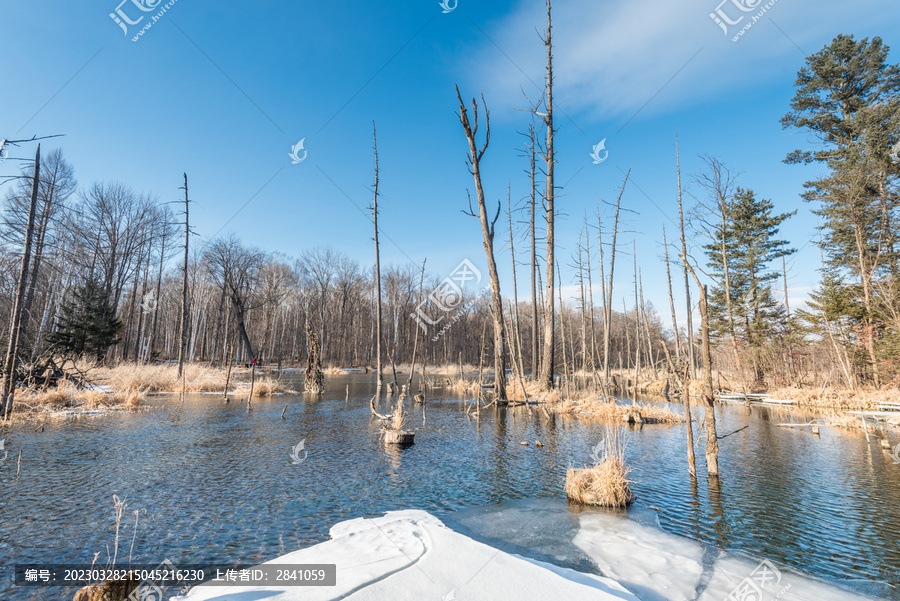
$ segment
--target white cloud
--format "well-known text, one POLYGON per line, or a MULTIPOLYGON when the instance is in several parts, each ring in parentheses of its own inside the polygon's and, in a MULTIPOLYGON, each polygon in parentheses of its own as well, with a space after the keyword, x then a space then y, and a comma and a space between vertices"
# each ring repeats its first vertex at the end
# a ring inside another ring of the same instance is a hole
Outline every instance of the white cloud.
MULTIPOLYGON (((884 13, 884 4, 873 0, 861 0, 849 11, 846 4, 833 0, 821 0, 812 11, 809 4, 790 0, 778 0, 735 44, 709 16, 721 0, 645 0, 633 2, 575 0, 554 5, 554 66, 557 84, 555 98, 565 112, 587 111, 593 115, 628 119, 652 99, 644 112, 651 114, 677 103, 689 102, 721 91, 747 87, 785 71, 794 72, 803 60, 799 47, 807 54, 817 51, 838 32, 855 33, 854 22, 870 26, 873 15, 884 13)), ((546 24, 544 3, 533 1, 519 4, 508 16, 492 27, 482 27, 493 41, 486 41, 469 66, 492 103, 512 107, 525 107, 521 89, 534 99, 541 98, 545 64, 545 50, 539 38, 546 24)), ((749 15, 738 25, 745 25, 756 12, 741 13, 729 2, 721 9, 734 18, 741 14, 749 15)), ((731 26, 730 31, 736 33, 740 26, 731 26)))

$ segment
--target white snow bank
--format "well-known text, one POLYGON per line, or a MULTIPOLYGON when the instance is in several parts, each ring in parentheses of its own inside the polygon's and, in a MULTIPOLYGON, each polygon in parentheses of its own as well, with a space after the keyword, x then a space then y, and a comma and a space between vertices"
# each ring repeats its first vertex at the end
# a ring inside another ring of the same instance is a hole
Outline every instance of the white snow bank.
POLYGON ((715 564, 713 575, 698 601, 720 601, 736 590, 753 591, 755 586, 763 591, 764 597, 786 601, 866 601, 871 598, 855 594, 778 567, 768 562, 763 562, 741 557, 730 556, 718 559, 715 564))
POLYGON ((333 587, 241 587, 200 586, 171 601, 296 601, 321 601, 333 599, 411 601, 426 599, 449 601, 455 600, 514 601, 568 599, 583 601, 639 600, 616 582, 596 575, 586 574, 506 553, 452 531, 436 518, 423 511, 412 510, 387 513, 384 517, 373 519, 355 519, 338 524, 331 528, 329 541, 290 553, 267 563, 272 564, 337 564, 337 585, 333 587))

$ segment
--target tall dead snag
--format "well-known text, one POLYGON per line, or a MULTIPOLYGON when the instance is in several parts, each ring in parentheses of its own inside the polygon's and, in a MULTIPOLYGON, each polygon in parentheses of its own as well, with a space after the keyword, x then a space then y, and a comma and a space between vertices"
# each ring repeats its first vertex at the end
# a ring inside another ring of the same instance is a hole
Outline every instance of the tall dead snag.
MULTIPOLYGON (((610 266, 609 281, 606 291, 604 323, 604 378, 607 385, 609 384, 611 370, 609 361, 611 332, 612 308, 612 297, 614 281, 614 272, 616 252, 616 247, 621 200, 630 175, 630 168, 623 182, 617 198, 612 240, 610 266)), ((599 242, 602 248, 602 239, 599 242)))
POLYGON ((529 166, 530 184, 530 227, 531 259, 531 275, 530 279, 532 307, 532 357, 531 374, 533 379, 538 378, 539 368, 540 345, 539 338, 538 290, 537 281, 538 274, 536 244, 535 218, 536 206, 536 188, 535 184, 536 168, 536 156, 534 123, 529 125, 529 156, 530 162, 529 166))
POLYGON ((524 372, 523 360, 520 342, 519 321, 516 266, 512 219, 511 218, 511 186, 508 190, 508 210, 511 262, 513 290, 513 312, 511 315, 513 322, 512 328, 509 332, 511 342, 510 348, 516 348, 516 352, 512 353, 513 360, 517 365, 520 377, 524 372))
POLYGON ((322 369, 321 354, 320 346, 317 334, 313 332, 308 323, 306 329, 309 342, 308 346, 309 350, 307 359, 307 363, 305 379, 305 392, 317 394, 324 391, 324 377, 322 369))
POLYGON ((189 233, 189 213, 188 182, 186 173, 184 173, 185 209, 185 225, 184 258, 182 278, 181 330, 179 350, 178 378, 182 377, 184 362, 187 346, 187 337, 188 315, 187 305, 188 291, 189 233))
POLYGON ((691 410, 689 390, 690 386, 690 372, 691 370, 686 357, 682 357, 678 364, 683 370, 683 398, 685 409, 686 437, 687 437, 687 454, 689 465, 689 472, 692 477, 696 477, 696 463, 694 447, 692 415, 691 410))
MULTIPOLYGON (((413 378, 415 371, 417 357, 419 333, 419 327, 415 328, 415 333, 413 351, 411 367, 409 373, 407 383, 407 390, 411 391, 413 378)), ((417 308, 421 304, 425 272, 426 258, 423 262, 420 279, 420 283, 416 304, 417 308)), ((420 387, 421 390, 424 394, 424 380, 420 387)))
POLYGON ((373 137, 375 161, 375 178, 373 200, 373 212, 375 255, 376 312, 375 335, 377 384, 377 388, 380 389, 382 385, 382 362, 381 341, 382 333, 381 329, 382 323, 382 296, 380 264, 380 255, 378 221, 378 206, 377 202, 378 196, 379 173, 377 143, 377 137, 374 120, 373 123, 373 137))
POLYGON ((718 440, 716 424, 712 372, 712 365, 710 341, 710 329, 706 285, 702 284, 694 268, 690 263, 686 255, 682 255, 682 260, 695 281, 700 291, 700 298, 698 303, 701 320, 701 362, 703 371, 702 386, 702 397, 706 405, 705 415, 704 419, 707 439, 706 452, 707 471, 710 476, 718 476, 718 440))
MULTIPOLYGON (((735 177, 721 160, 705 155, 700 158, 707 164, 706 171, 696 176, 696 181, 710 193, 714 207, 703 205, 711 214, 716 214, 718 223, 714 226, 703 227, 712 244, 717 246, 722 269, 722 281, 725 297, 728 325, 735 364, 735 370, 737 374, 743 375, 741 361, 737 343, 729 266, 728 235, 728 204, 734 194, 734 185, 735 177)), ((762 379, 761 370, 757 370, 757 380, 762 379)))
POLYGON ((459 115, 469 146, 468 162, 470 173, 474 176, 478 209, 477 215, 470 204, 467 214, 480 219, 492 291, 492 315, 494 323, 494 343, 495 397, 498 402, 506 400, 505 326, 499 278, 494 253, 493 243, 496 224, 503 204, 498 201, 497 212, 491 221, 488 216, 480 169, 480 162, 490 142, 490 122, 489 111, 482 95, 482 105, 484 106, 486 131, 484 145, 479 149, 476 140, 478 125, 478 103, 472 98, 473 117, 471 122, 464 102, 457 86, 457 95, 460 105, 459 115))
POLYGON ((683 398, 685 407, 688 442, 687 440, 688 451, 689 469, 691 476, 695 476, 696 472, 690 400, 690 387, 691 377, 695 375, 695 367, 692 322, 692 309, 688 273, 687 250, 684 223, 680 163, 677 134, 676 132, 676 160, 677 182, 677 197, 679 209, 681 252, 684 276, 687 316, 687 351, 686 356, 688 363, 684 370, 683 387, 683 398))
MULTIPOLYGON (((690 363, 690 372, 693 378, 696 376, 696 366, 694 348, 692 321, 692 308, 688 272, 686 261, 683 267, 684 275, 687 316, 686 314, 687 327, 687 336, 688 356, 690 363)), ((680 162, 677 133, 675 141, 676 149, 677 191, 681 237, 682 255, 687 257, 687 250, 684 223, 682 192, 680 162)), ((688 392, 686 389, 685 393, 687 396, 688 392)))
POLYGON ((8 420, 11 416, 14 400, 18 359, 18 354, 21 338, 21 329, 23 305, 25 299, 26 281, 30 263, 37 201, 40 184, 40 144, 36 151, 32 183, 28 220, 24 238, 23 251, 18 278, 16 294, 11 321, 8 349, 4 365, 1 408, 3 417, 8 420))
POLYGON ((670 264, 665 226, 663 223, 663 237, 665 258, 667 277, 668 291, 675 343, 675 351, 676 357, 681 357, 680 340, 680 335, 678 330, 676 312, 674 302, 670 264))
POLYGON ((546 132, 546 145, 544 155, 546 166, 546 186, 545 193, 547 258, 546 256, 547 271, 545 302, 543 351, 539 384, 544 389, 552 388, 554 377, 555 324, 554 290, 555 246, 555 202, 554 171, 555 165, 554 142, 555 133, 553 119, 553 64, 551 2, 547 0, 547 26, 546 35, 543 40, 547 50, 546 87, 545 107, 546 111, 543 115, 546 132))

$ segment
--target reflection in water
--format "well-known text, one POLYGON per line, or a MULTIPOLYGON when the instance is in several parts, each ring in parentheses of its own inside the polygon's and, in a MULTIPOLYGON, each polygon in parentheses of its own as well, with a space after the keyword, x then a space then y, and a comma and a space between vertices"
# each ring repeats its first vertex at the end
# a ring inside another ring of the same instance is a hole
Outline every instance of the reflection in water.
POLYGON ((726 519, 720 478, 716 477, 712 477, 708 479, 709 494, 711 509, 711 520, 713 529, 717 535, 715 541, 720 548, 729 548, 728 525, 726 519))
MULTIPOLYGON (((567 467, 588 462, 591 448, 603 437, 604 424, 519 408, 488 408, 477 418, 461 399, 430 394, 427 407, 405 403, 417 443, 403 450, 380 440, 381 422, 371 417, 372 376, 330 378, 326 394, 254 399, 250 413, 244 403, 203 395, 171 400, 152 396, 145 411, 63 420, 44 420, 45 432, 34 432, 39 423, 15 424, 1 433, 11 454, 23 453, 20 477, 15 479, 15 464, 7 461, 0 468, 0 599, 15 601, 41 597, 9 587, 9 566, 19 562, 91 563, 94 554, 112 544, 115 533, 111 496, 128 497, 129 510, 143 509, 134 548, 136 562, 224 563, 261 561, 327 539, 329 527, 342 520, 415 507, 452 521, 453 511, 516 499, 544 497, 548 503, 566 507, 563 485, 567 467), (292 447, 305 438, 308 459, 296 466, 289 457, 292 447)), ((627 464, 631 467, 637 501, 628 516, 653 511, 662 529, 724 548, 741 550, 829 579, 857 584, 867 581, 900 584, 900 469, 880 447, 879 437, 825 427, 819 435, 775 425, 789 419, 805 419, 784 409, 730 405, 716 408, 722 433, 749 427, 720 441, 720 481, 704 481, 703 453, 698 453, 698 479, 688 477, 684 426, 652 425, 625 431, 627 464)), ((900 595, 889 589, 883 597, 900 601, 900 595)), ((381 399, 380 410, 387 411, 392 399, 381 399)))

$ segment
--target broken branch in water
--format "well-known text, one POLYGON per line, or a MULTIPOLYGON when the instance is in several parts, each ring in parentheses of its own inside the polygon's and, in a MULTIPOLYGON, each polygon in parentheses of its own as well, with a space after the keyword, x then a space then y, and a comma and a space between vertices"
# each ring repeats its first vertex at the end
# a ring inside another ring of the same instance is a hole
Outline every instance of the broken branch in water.
POLYGON ((376 418, 387 421, 393 419, 393 415, 384 415, 377 412, 375 408, 375 401, 377 394, 371 398, 370 403, 370 408, 372 413, 376 418))
POLYGON ((749 427, 750 426, 746 425, 745 426, 728 434, 723 435, 716 437, 720 440, 726 438, 743 430, 749 427))

